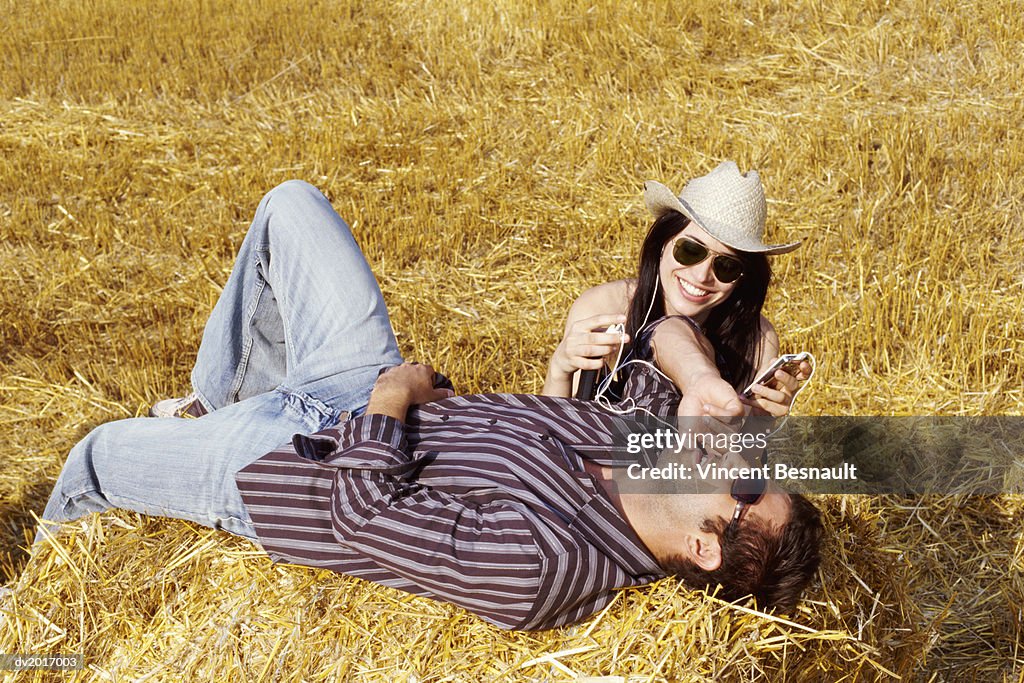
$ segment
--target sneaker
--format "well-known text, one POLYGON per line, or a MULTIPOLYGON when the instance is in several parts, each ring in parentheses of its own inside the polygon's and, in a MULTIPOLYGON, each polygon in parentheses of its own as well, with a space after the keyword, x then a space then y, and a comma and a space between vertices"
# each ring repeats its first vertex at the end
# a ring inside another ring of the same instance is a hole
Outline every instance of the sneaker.
POLYGON ((207 412, 195 393, 192 393, 187 396, 179 398, 171 398, 162 400, 155 403, 149 410, 149 415, 152 417, 164 418, 169 417, 187 417, 196 418, 205 415, 207 412))

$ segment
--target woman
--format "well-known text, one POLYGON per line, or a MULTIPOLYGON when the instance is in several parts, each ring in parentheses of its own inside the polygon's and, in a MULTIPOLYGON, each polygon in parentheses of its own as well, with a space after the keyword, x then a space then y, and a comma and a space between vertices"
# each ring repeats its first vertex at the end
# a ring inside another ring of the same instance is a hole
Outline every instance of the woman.
POLYGON ((811 366, 805 361, 795 376, 779 369, 772 384, 755 384, 750 399, 739 395, 778 356, 779 342, 774 327, 761 313, 771 275, 767 255, 790 252, 800 244, 765 245, 762 240, 766 209, 760 178, 754 170, 742 175, 733 161, 726 161, 707 175, 690 181, 678 198, 663 184, 651 181, 645 185, 645 203, 656 219, 642 245, 638 278, 605 283, 583 292, 570 309, 563 336, 549 364, 543 393, 555 396, 570 396, 576 371, 614 368, 621 342, 635 345, 622 350, 624 359, 648 359, 669 376, 683 395, 678 414, 750 415, 786 416, 800 382, 810 376, 811 366), (603 332, 609 325, 625 323, 625 335, 603 332))

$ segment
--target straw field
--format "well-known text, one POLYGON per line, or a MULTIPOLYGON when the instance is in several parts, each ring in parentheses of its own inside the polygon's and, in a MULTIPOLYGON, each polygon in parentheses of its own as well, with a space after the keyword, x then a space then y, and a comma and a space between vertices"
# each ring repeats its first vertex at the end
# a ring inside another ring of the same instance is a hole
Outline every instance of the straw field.
POLYGON ((539 391, 569 304, 588 285, 630 275, 648 219, 640 202, 642 181, 655 178, 675 188, 727 158, 761 171, 769 201, 769 239, 806 241, 800 251, 774 259, 777 278, 766 306, 787 351, 810 350, 821 365, 794 412, 805 415, 1020 415, 1024 406, 1024 227, 1023 6, 1016 0, 968 3, 937 0, 654 2, 608 0, 370 1, 158 0, 146 3, 7 0, 0 50, 0 545, 2 556, 0 653, 84 653, 87 667, 78 673, 0 673, 18 680, 419 681, 1019 681, 1024 679, 1021 497, 822 497, 828 540, 820 575, 797 611, 782 620, 666 582, 621 594, 607 611, 577 626, 541 633, 501 633, 463 611, 332 574, 272 564, 248 542, 193 525, 117 512, 86 519, 30 556, 24 549, 67 452, 92 426, 143 413, 154 400, 183 393, 205 321, 261 194, 285 179, 302 178, 320 187, 351 224, 382 285, 405 357, 433 362, 463 391, 539 391))

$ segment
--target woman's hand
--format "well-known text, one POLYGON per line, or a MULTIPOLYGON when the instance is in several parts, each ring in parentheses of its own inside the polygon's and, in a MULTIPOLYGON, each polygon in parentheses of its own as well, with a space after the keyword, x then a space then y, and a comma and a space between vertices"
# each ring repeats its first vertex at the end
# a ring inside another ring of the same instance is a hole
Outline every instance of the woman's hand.
POLYGON ((753 415, 769 415, 775 417, 781 417, 788 414, 794 397, 801 382, 805 381, 811 376, 812 368, 809 362, 803 360, 795 376, 781 369, 775 372, 773 380, 770 380, 770 386, 765 384, 756 384, 752 386, 753 398, 740 397, 744 404, 750 406, 753 415))
POLYGON ((603 367, 604 357, 618 350, 621 344, 629 342, 628 335, 615 332, 609 333, 601 331, 611 325, 626 322, 626 316, 621 314, 601 314, 580 319, 569 325, 564 336, 550 360, 543 394, 551 395, 570 396, 572 376, 577 370, 598 370, 603 367))
POLYGON ((628 336, 617 332, 609 333, 601 331, 611 325, 618 323, 625 323, 627 316, 619 314, 602 314, 580 320, 571 325, 552 357, 551 364, 554 368, 568 376, 577 370, 590 369, 600 369, 603 365, 604 357, 618 350, 620 344, 628 342, 628 336))

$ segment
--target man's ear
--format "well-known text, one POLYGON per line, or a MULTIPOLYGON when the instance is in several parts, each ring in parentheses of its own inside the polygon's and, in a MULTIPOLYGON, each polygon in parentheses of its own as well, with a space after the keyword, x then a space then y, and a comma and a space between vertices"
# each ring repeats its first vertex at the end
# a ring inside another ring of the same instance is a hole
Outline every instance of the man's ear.
POLYGON ((721 548, 717 535, 707 532, 696 534, 688 535, 686 541, 687 554, 693 562, 706 571, 713 571, 719 568, 722 562, 721 548))

